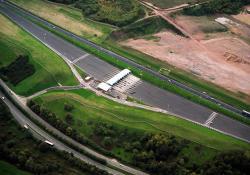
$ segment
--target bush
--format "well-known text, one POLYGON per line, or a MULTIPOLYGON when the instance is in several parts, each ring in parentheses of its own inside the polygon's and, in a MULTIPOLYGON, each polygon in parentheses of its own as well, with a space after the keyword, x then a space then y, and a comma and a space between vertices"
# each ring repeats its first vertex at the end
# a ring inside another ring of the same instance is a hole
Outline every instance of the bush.
POLYGON ((103 1, 99 0, 80 0, 76 2, 75 7, 76 7, 82 10, 84 15, 94 20, 118 26, 124 26, 129 24, 135 21, 146 14, 138 2, 131 0, 107 0, 103 1))
POLYGON ((74 109, 73 105, 67 104, 64 105, 64 110, 68 112, 70 112, 74 109))
POLYGON ((22 81, 28 77, 34 74, 35 73, 35 69, 33 65, 29 63, 29 59, 28 56, 24 56, 20 55, 16 60, 6 67, 1 68, 0 70, 0 74, 4 81, 8 81, 15 86, 22 81))

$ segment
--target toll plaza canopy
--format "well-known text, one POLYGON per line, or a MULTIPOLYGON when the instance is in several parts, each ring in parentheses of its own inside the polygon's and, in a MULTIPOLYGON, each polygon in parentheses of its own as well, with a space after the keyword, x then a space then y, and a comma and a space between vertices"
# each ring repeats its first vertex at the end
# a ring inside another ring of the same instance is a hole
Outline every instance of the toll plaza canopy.
POLYGON ((106 83, 112 86, 122 79, 126 76, 131 73, 131 71, 127 69, 125 69, 123 70, 107 81, 106 83))
POLYGON ((123 70, 114 76, 106 82, 103 82, 99 84, 97 88, 102 90, 106 92, 111 89, 114 84, 118 83, 118 82, 129 74, 131 73, 131 71, 127 69, 125 69, 123 70))

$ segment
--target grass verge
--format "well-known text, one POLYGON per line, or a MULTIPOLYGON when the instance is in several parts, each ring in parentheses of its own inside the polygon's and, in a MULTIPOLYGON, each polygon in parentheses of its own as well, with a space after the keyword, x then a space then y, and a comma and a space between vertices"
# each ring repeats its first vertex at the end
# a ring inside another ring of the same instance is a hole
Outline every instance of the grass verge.
POLYGON ((209 129, 195 124, 179 118, 164 114, 137 108, 130 107, 114 102, 103 97, 99 97, 89 90, 80 89, 82 90, 64 91, 53 91, 35 98, 34 100, 40 104, 56 113, 59 117, 63 119, 67 113, 64 109, 64 104, 69 104, 74 106, 73 114, 76 121, 80 119, 83 123, 83 125, 79 127, 75 124, 75 128, 89 137, 92 131, 87 124, 89 120, 96 120, 100 121, 105 120, 115 125, 122 127, 128 127, 129 131, 138 130, 152 132, 164 132, 181 137, 182 137, 205 146, 219 150, 242 149, 250 149, 249 144, 244 142, 209 129))
POLYGON ((15 86, 9 84, 12 90, 14 90, 17 94, 27 96, 44 89, 49 87, 58 85, 58 83, 65 85, 77 85, 77 80, 73 75, 70 69, 64 61, 52 51, 31 36, 26 32, 19 28, 2 15, 0 15, 1 34, 0 37, 0 50, 1 64, 0 65, 5 66, 9 64, 14 61, 19 54, 28 55, 30 59, 30 64, 34 65, 36 72, 31 76, 27 78, 15 86))

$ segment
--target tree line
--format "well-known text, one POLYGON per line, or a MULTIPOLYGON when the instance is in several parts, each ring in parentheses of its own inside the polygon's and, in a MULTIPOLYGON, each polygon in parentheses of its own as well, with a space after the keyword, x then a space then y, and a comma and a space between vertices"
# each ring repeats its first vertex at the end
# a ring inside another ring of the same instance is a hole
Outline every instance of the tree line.
POLYGON ((242 9, 243 6, 246 5, 250 4, 250 0, 210 0, 209 2, 199 5, 194 6, 190 8, 186 8, 183 10, 184 14, 188 15, 199 16, 205 15, 222 14, 235 14, 239 13, 242 9))
POLYGON ((35 139, 28 131, 18 125, 14 120, 12 115, 5 104, 0 100, 0 126, 1 130, 0 137, 0 159, 8 162, 14 165, 35 175, 41 175, 52 174, 56 175, 63 174, 75 174, 76 171, 85 172, 95 175, 109 175, 106 171, 101 170, 96 167, 86 163, 74 157, 73 153, 69 153, 64 151, 60 151, 52 147, 45 143, 35 139))

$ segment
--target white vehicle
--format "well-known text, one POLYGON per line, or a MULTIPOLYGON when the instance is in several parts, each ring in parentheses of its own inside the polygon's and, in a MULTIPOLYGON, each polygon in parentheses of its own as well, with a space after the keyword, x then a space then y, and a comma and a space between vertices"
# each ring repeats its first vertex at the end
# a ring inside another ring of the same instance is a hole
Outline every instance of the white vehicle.
POLYGON ((26 129, 28 129, 28 125, 26 124, 25 123, 23 127, 26 129))
POLYGON ((2 100, 6 99, 4 98, 6 97, 1 97, 2 100))
POLYGON ((51 146, 53 146, 55 145, 51 142, 47 140, 44 141, 44 142, 51 146))
POLYGON ((250 112, 249 112, 245 110, 243 110, 242 112, 242 116, 243 115, 247 117, 250 117, 250 112))

